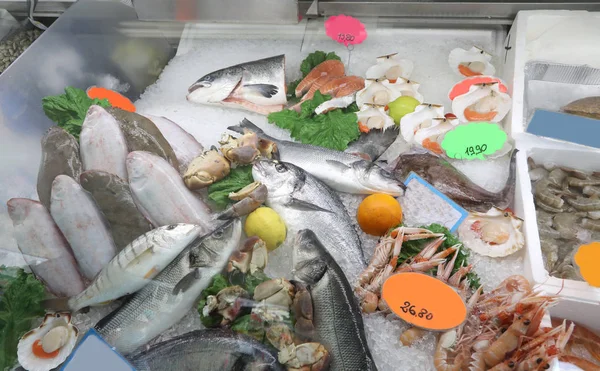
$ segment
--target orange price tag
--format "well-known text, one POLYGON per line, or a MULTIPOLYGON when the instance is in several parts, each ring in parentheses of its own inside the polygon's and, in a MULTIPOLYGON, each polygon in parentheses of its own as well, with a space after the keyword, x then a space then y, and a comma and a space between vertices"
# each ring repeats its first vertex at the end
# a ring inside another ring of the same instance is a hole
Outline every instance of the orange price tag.
POLYGON ((596 287, 600 287, 600 272, 597 268, 598 261, 600 261, 600 242, 592 242, 592 243, 580 246, 574 257, 575 262, 578 267, 583 278, 589 285, 596 287))
POLYGON ((441 281, 431 276, 420 273, 409 272, 393 275, 384 282, 382 292, 382 297, 392 311, 402 319, 415 326, 426 329, 435 331, 448 330, 458 326, 465 320, 467 313, 466 305, 459 295, 453 288, 441 281))

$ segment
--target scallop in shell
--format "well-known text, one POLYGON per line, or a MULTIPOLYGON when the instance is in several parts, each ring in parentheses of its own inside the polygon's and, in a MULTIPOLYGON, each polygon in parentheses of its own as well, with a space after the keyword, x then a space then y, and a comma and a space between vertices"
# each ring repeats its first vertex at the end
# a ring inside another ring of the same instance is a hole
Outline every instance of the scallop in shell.
POLYGON ((444 116, 444 108, 442 105, 423 103, 416 107, 415 111, 402 117, 400 121, 400 127, 403 138, 408 142, 412 141, 416 132, 420 129, 432 126, 434 117, 435 118, 444 116))
POLYGON ((475 84, 470 87, 468 93, 456 97, 452 102, 452 109, 454 114, 458 117, 461 122, 483 121, 500 122, 506 115, 511 107, 511 99, 509 95, 500 91, 498 82, 475 84))
POLYGON ((425 148, 437 154, 442 154, 443 152, 441 145, 443 139, 446 133, 459 124, 458 119, 454 118, 455 119, 440 117, 432 119, 432 125, 429 127, 418 129, 414 135, 413 141, 421 145, 425 148))
POLYGON ((450 52, 449 59, 449 65, 458 74, 466 77, 484 75, 492 75, 496 72, 494 66, 490 63, 492 56, 483 50, 474 46, 471 49, 467 50, 459 48, 454 49, 450 52))
POLYGON ((384 105, 365 104, 362 109, 358 112, 356 114, 358 118, 358 122, 361 132, 368 132, 372 129, 380 129, 385 130, 389 128, 394 126, 394 122, 392 118, 387 115, 384 105))
POLYGON ((377 79, 367 79, 365 82, 365 88, 357 92, 356 97, 356 102, 360 109, 366 104, 385 105, 396 99, 402 95, 399 87, 389 83, 385 84, 383 82, 387 80, 377 79))
POLYGON ((408 79, 412 73, 414 67, 412 61, 400 58, 397 53, 387 55, 378 57, 376 58, 376 64, 370 67, 366 72, 366 79, 387 79, 394 83, 396 79, 401 78, 408 79))
POLYGON ((71 314, 62 312, 60 313, 48 313, 39 327, 31 330, 22 336, 18 344, 18 361, 23 368, 30 371, 48 371, 58 366, 65 361, 72 351, 77 341, 79 331, 75 326, 71 324, 71 314))
POLYGON ((465 246, 481 255, 493 257, 503 257, 511 254, 521 249, 524 245, 524 237, 521 231, 523 221, 513 215, 513 213, 495 208, 492 208, 486 213, 471 212, 465 220, 460 226, 458 230, 459 237, 465 246))
POLYGON ((383 85, 391 89, 394 89, 400 92, 402 96, 410 96, 415 98, 421 103, 423 103, 424 98, 418 91, 420 84, 414 81, 402 78, 398 78, 395 82, 391 82, 388 80, 381 81, 383 85))

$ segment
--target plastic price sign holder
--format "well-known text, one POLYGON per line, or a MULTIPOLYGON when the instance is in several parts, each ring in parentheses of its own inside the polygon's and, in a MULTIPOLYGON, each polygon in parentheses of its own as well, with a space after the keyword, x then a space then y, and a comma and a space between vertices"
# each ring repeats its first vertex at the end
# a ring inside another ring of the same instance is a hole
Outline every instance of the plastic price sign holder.
POLYGON ((526 129, 526 132, 543 137, 565 141, 592 147, 600 148, 600 120, 562 113, 543 110, 536 110, 526 129))
POLYGON ((400 273, 392 276, 385 281, 382 288, 382 298, 393 312, 402 319, 413 325, 427 330, 440 331, 449 330, 462 324, 466 318, 467 312, 466 304, 455 289, 434 277, 421 273, 409 272, 407 273, 400 273))
POLYGON ((404 196, 398 199, 402 207, 405 222, 412 226, 418 226, 436 223, 442 225, 452 231, 453 233, 468 215, 468 212, 415 173, 411 172, 405 181, 406 188, 404 196))
POLYGON ((92 328, 88 331, 69 357, 61 369, 61 371, 104 371, 108 370, 113 371, 135 371, 135 368, 128 363, 123 356, 118 353, 92 328))

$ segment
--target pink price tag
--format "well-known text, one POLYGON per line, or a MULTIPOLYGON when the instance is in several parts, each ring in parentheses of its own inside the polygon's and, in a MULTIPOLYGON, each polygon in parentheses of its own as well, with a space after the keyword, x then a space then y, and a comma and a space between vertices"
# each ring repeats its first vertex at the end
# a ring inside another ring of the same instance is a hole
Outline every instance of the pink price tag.
POLYGON ((330 37, 333 40, 346 46, 360 44, 366 39, 367 35, 364 24, 354 17, 343 15, 329 17, 325 22, 325 27, 326 35, 330 37))

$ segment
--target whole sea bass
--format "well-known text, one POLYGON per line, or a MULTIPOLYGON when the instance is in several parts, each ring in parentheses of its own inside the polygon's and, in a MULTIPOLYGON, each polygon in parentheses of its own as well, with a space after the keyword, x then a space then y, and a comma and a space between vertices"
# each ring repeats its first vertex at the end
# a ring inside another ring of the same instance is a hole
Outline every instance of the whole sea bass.
POLYGON ((80 185, 91 194, 99 208, 105 216, 109 224, 115 244, 118 249, 122 249, 131 242, 151 229, 150 224, 137 208, 135 204, 127 181, 113 174, 101 171, 90 170, 82 173, 80 177, 80 185))
POLYGON ((132 355, 129 359, 137 371, 157 371, 180 370, 209 371, 282 371, 286 369, 278 362, 276 352, 271 348, 249 336, 223 329, 207 329, 193 331, 161 343, 154 345, 148 349, 132 355))
POLYGON ((281 161, 293 164, 303 169, 318 178, 336 191, 357 194, 385 193, 395 196, 399 196, 403 194, 404 185, 393 177, 390 173, 374 163, 351 154, 321 147, 280 140, 265 135, 263 131, 246 118, 237 126, 232 126, 227 129, 240 133, 249 130, 255 132, 258 136, 276 143, 278 155, 281 161))
POLYGON ((287 102, 285 80, 285 55, 280 55, 272 57, 236 65, 212 72, 202 77, 189 87, 188 91, 187 100, 194 103, 213 105, 229 106, 264 114, 282 110, 287 102))
POLYGON ((515 189, 516 171, 516 149, 512 152, 509 166, 509 175, 503 190, 497 193, 490 192, 475 184, 464 174, 441 157, 424 149, 414 148, 409 151, 402 153, 399 157, 395 166, 395 172, 399 179, 405 179, 412 171, 450 198, 470 211, 486 212, 493 206, 503 210, 507 208, 513 201, 515 189))
POLYGON ((12 198, 7 203, 8 212, 14 227, 14 236, 26 262, 37 277, 44 282, 49 291, 60 297, 76 295, 83 290, 85 286, 70 248, 67 242, 46 208, 39 202, 32 200, 20 198, 12 198))
POLYGON ((54 179, 59 175, 66 175, 78 180, 82 170, 82 165, 80 159, 80 150, 78 141, 70 134, 63 129, 57 126, 52 126, 46 133, 41 141, 42 151, 42 155, 37 180, 37 190, 40 201, 48 210, 50 206, 51 190, 54 179))
POLYGON ((294 278, 308 285, 312 297, 313 307, 313 321, 315 328, 315 341, 320 342, 331 353, 331 361, 330 370, 335 371, 348 371, 352 370, 361 371, 378 370, 369 349, 364 331, 361 309, 354 295, 352 287, 346 278, 342 269, 322 245, 316 235, 311 230, 303 230, 297 233, 294 249, 294 278))
POLYGON ((194 193, 187 188, 178 171, 162 158, 153 154, 141 151, 136 151, 129 154, 127 160, 127 167, 129 175, 129 185, 136 205, 142 214, 155 226, 182 223, 198 224, 203 227, 205 232, 209 230, 210 224, 210 210, 194 193))
POLYGON ((103 108, 94 104, 88 110, 82 126, 80 137, 80 152, 84 170, 94 170, 105 171, 116 175, 127 180, 127 171, 125 162, 128 152, 128 150, 125 138, 115 118, 111 115, 103 108))
POLYGON ((231 253, 235 251, 240 242, 242 229, 240 221, 236 219, 226 223, 209 234, 195 240, 176 257, 166 268, 141 290, 136 293, 124 305, 101 320, 95 327, 102 337, 119 352, 123 354, 128 354, 179 322, 193 307, 201 293, 212 281, 213 276, 221 271, 227 263, 231 253))
MULTIPOLYGON (((360 240, 348 213, 337 194, 323 183, 297 166, 287 163, 265 160, 261 160, 253 165, 252 173, 255 181, 260 181, 267 187, 268 191, 267 205, 275 210, 284 220, 289 233, 303 229, 310 229, 314 231, 322 242, 327 250, 338 262, 343 267, 348 279, 353 282, 366 266, 360 240)), ((283 246, 278 248, 284 250, 278 252, 283 253, 287 247, 283 246)), ((290 258, 285 263, 291 264, 290 258)))
POLYGON ((136 292, 146 285, 170 263, 193 241, 200 235, 201 227, 189 224, 176 224, 157 228, 141 236, 128 245, 105 266, 86 289, 82 292, 65 300, 52 300, 45 303, 47 307, 56 310, 66 310, 74 312, 86 307, 108 302, 136 292))
POLYGON ((89 193, 82 188, 75 180, 65 175, 58 175, 53 183, 50 210, 52 217, 69 243, 83 275, 89 279, 93 279, 108 262, 116 255, 117 251, 106 220, 89 193))

